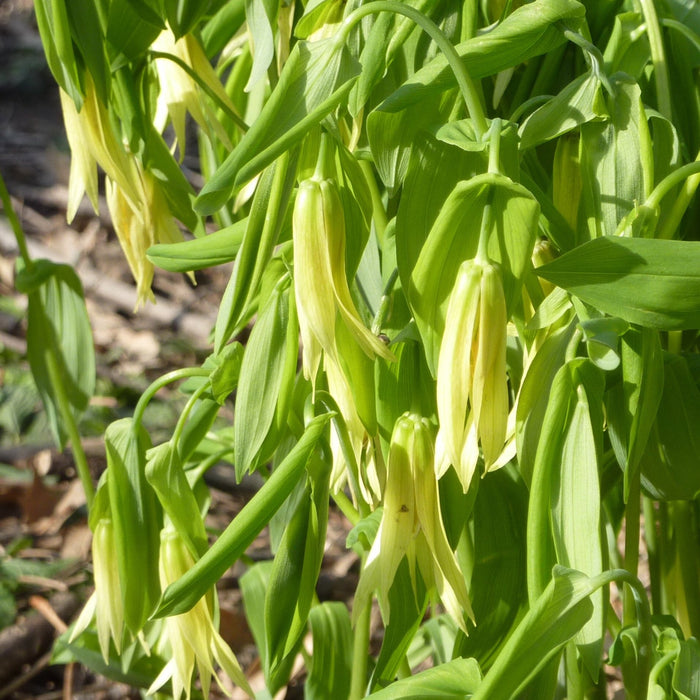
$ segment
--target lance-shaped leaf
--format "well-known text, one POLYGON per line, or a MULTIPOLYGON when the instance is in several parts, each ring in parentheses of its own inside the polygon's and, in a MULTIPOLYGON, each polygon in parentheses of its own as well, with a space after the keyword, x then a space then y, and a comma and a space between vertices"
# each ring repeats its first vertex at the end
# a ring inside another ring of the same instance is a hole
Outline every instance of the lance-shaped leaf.
POLYGON ((269 666, 266 670, 266 676, 274 678, 278 668, 289 654, 295 650, 305 630, 323 556, 328 516, 328 503, 330 468, 319 456, 309 463, 309 480, 306 491, 288 525, 276 554, 265 599, 265 632, 269 666))
POLYGON ((57 444, 62 448, 67 440, 67 432, 63 410, 66 405, 76 420, 85 411, 95 389, 95 361, 93 340, 80 280, 72 268, 43 260, 35 262, 31 271, 19 269, 16 281, 17 289, 28 293, 27 352, 32 374, 43 402, 57 444))
POLYGON ((291 195, 296 167, 296 156, 290 158, 285 154, 275 163, 264 171, 257 185, 250 212, 231 276, 220 305, 215 330, 215 347, 218 351, 237 329, 246 317, 251 300, 258 294, 258 288, 285 220, 285 215, 291 195))
POLYGON ((67 8, 65 0, 37 0, 34 6, 37 23, 49 67, 56 81, 65 92, 71 97, 78 109, 81 105, 82 98, 81 82, 73 46, 67 8))
POLYGON ((327 115, 346 97, 359 72, 359 65, 351 56, 347 48, 332 38, 311 43, 303 41, 295 45, 280 75, 280 79, 257 119, 235 148, 201 191, 196 203, 197 210, 203 214, 210 214, 221 208, 230 197, 234 187, 248 181, 282 153, 290 148, 327 115))
POLYGON ((474 659, 455 659, 446 663, 397 681, 370 696, 374 700, 421 700, 428 698, 437 700, 444 699, 462 700, 473 697, 481 681, 481 672, 477 663, 474 659))
POLYGON ((520 128, 520 144, 522 151, 555 138, 576 128, 585 122, 599 120, 607 116, 607 110, 603 99, 601 82, 598 76, 588 73, 577 78, 549 101, 530 115, 520 128))
MULTIPOLYGON (((558 564, 584 572, 589 576, 595 576, 603 571, 603 556, 601 541, 600 485, 598 471, 599 452, 597 444, 601 439, 603 425, 594 421, 602 401, 604 379, 601 371, 585 360, 575 360, 565 367, 572 375, 572 388, 575 396, 567 424, 558 467, 552 470, 550 486, 552 532, 558 564)), ((604 642, 604 602, 602 589, 591 595, 595 613, 575 636, 574 640, 585 667, 593 679, 597 679, 604 642)))
POLYGON ((309 618, 313 642, 313 653, 308 677, 305 686, 305 697, 309 700, 325 700, 330 697, 336 700, 346 700, 350 691, 353 654, 353 636, 347 606, 341 602, 325 602, 310 611, 309 618))
POLYGON ((614 234, 620 221, 629 213, 638 202, 643 202, 650 193, 653 186, 653 153, 646 115, 642 104, 640 87, 626 76, 614 83, 615 95, 607 99, 610 118, 602 121, 589 121, 581 126, 581 149, 582 195, 581 204, 591 238, 614 234))
POLYGON ((111 512, 114 525, 117 560, 124 604, 124 621, 128 629, 135 634, 140 631, 144 623, 156 606, 160 592, 158 569, 158 555, 162 515, 155 493, 146 480, 145 472, 146 450, 150 448, 150 440, 145 430, 141 426, 136 432, 132 419, 124 418, 109 425, 105 434, 105 445, 110 476, 108 481, 111 512))
POLYGON ((287 366, 288 346, 292 342, 295 361, 298 351, 298 328, 294 319, 290 317, 290 280, 288 276, 275 289, 264 309, 260 313, 250 335, 243 358, 234 416, 234 451, 237 479, 255 468, 257 455, 276 416, 276 408, 287 366))
POLYGON ((572 250, 554 261, 536 269, 538 275, 565 289, 600 311, 646 327, 662 330, 674 330, 700 327, 700 244, 694 241, 617 238, 608 236, 592 240, 572 250))
POLYGON ((517 697, 518 693, 559 650, 582 628, 593 612, 593 605, 589 599, 590 595, 600 588, 600 584, 579 572, 556 566, 551 580, 543 592, 536 600, 502 649, 493 665, 472 697, 476 700, 495 700, 517 697))
POLYGON ((617 458, 625 473, 625 501, 628 497, 630 482, 637 470, 651 434, 664 387, 664 365, 659 332, 647 329, 632 329, 621 338, 622 381, 608 391, 608 419, 611 442, 617 458))
POLYGON ((155 491, 163 508, 194 559, 202 555, 207 548, 207 535, 197 501, 185 474, 177 446, 170 441, 147 450, 146 478, 155 491))
POLYGON ((202 558, 182 577, 167 588, 162 597, 156 616, 175 615, 188 610, 216 583, 230 565, 240 557, 291 492, 302 473, 332 414, 324 414, 313 419, 308 425, 303 435, 264 485, 246 505, 202 558))
POLYGON ((664 353, 663 387, 655 422, 650 433, 646 450, 640 461, 642 486, 653 498, 661 500, 693 500, 700 492, 700 471, 697 467, 700 456, 700 441, 696 427, 700 418, 700 393, 690 371, 687 361, 681 356, 664 353))
POLYGON ((157 244, 149 248, 147 252, 148 259, 155 265, 163 269, 174 272, 186 272, 204 269, 231 262, 235 259, 241 244, 248 221, 247 217, 238 222, 202 237, 176 243, 166 244, 157 244))

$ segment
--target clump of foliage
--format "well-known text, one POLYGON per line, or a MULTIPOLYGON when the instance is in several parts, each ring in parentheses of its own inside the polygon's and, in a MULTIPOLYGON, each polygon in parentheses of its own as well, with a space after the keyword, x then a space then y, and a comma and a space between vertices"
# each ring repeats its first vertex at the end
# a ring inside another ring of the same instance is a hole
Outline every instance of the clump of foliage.
MULTIPOLYGON (((108 469, 95 490, 81 466, 90 503, 96 590, 76 629, 62 640, 58 659, 75 658, 143 687, 189 697, 196 674, 205 696, 221 670, 252 695, 245 675, 219 634, 216 583, 269 522, 275 559, 251 565, 240 581, 248 616, 270 696, 286 685, 307 633, 314 639, 305 686, 306 698, 604 698, 607 664, 620 668, 629 698, 700 697, 700 592, 698 560, 700 251, 694 194, 700 179, 699 8, 688 0, 375 1, 173 0, 35 1, 49 66, 59 84, 72 160, 70 219, 84 193, 96 204, 99 166, 104 172, 107 203, 143 302, 148 302, 154 266, 187 273, 233 261, 233 271, 219 308, 211 356, 200 366, 171 371, 145 391, 132 417, 112 423, 105 433, 108 469), (348 541, 362 562, 353 610, 315 597, 331 500, 354 526, 348 541), (222 460, 240 477, 257 470, 265 484, 211 546, 203 524, 210 502, 202 475, 222 460), (145 407, 159 388, 177 380, 188 401, 167 441, 154 446, 142 422, 145 407), (371 601, 378 603, 385 632, 378 656, 368 655, 371 601), (639 582, 640 530, 648 556, 649 590, 639 582), (233 426, 213 427, 226 402, 234 404, 233 426), (184 174, 182 161, 202 172, 197 191, 184 174), (197 126, 197 148, 187 141, 187 123, 197 126), (609 603, 616 591, 622 595, 619 613, 609 603), (245 347, 235 339, 252 323, 245 347), (430 655, 433 668, 413 672, 430 655)), ((94 385, 91 337, 78 280, 72 269, 30 259, 24 248, 16 285, 29 295, 28 357, 57 439, 80 451, 75 419, 85 409, 94 385)))

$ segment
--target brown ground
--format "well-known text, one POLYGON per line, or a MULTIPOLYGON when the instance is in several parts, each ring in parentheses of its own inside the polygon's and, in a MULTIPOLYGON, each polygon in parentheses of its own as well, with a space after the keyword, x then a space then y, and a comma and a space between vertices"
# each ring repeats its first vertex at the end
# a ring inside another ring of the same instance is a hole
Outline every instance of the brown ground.
MULTIPOLYGON (((69 158, 54 81, 45 66, 41 45, 32 19, 31 0, 0 0, 0 169, 18 211, 34 257, 47 257, 75 265, 83 281, 98 357, 98 391, 92 407, 98 417, 123 415, 151 380, 170 369, 201 361, 209 351, 207 340, 230 269, 222 268, 200 275, 195 288, 181 276, 157 271, 154 287, 158 301, 134 316, 135 290, 103 205, 98 219, 86 203, 70 227, 65 220, 69 158)), ((8 439, 0 430, 0 582, 2 586, 5 563, 64 562, 59 571, 43 576, 23 574, 13 582, 17 613, 12 623, 0 621, 0 699, 105 698, 139 697, 135 691, 98 677, 79 665, 49 666, 51 640, 63 623, 50 613, 56 610, 67 623, 74 619, 91 588, 90 533, 85 520, 84 499, 69 452, 58 454, 45 431, 8 439)), ((23 311, 27 303, 12 287, 16 248, 13 235, 4 217, 0 217, 0 350, 6 366, 0 366, 0 396, 26 368, 23 311)), ((234 568, 221 583, 222 632, 253 678, 259 677, 237 585, 238 570, 234 568)), ((344 600, 352 589, 353 576, 346 576, 355 559, 345 551, 346 523, 334 512, 329 527, 330 546, 319 585, 319 596, 344 600)), ((224 467, 213 474, 211 526, 222 530, 250 495, 252 487, 238 488, 224 467)), ((95 478, 105 466, 98 419, 85 444, 95 478)), ((266 539, 262 537, 252 546, 255 558, 270 557, 266 539)), ((171 420, 166 401, 161 404, 163 426, 171 420)), ((287 697, 299 696, 297 691, 291 685, 287 697)))

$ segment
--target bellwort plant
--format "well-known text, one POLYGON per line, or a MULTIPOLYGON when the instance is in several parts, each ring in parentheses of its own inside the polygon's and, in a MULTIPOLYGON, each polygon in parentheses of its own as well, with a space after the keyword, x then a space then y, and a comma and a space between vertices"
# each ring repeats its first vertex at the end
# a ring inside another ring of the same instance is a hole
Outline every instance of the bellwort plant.
POLYGON ((28 296, 28 358, 57 441, 71 443, 90 505, 96 591, 76 626, 55 647, 56 662, 78 660, 141 689, 175 698, 208 696, 213 684, 255 698, 281 697, 293 674, 310 700, 418 698, 605 698, 613 677, 629 698, 698 698, 700 659, 700 441, 700 214, 695 195, 700 179, 700 6, 685 0, 405 0, 206 0, 34 0, 49 68, 57 81, 72 158, 68 218, 73 218, 84 192, 96 204, 101 170, 113 224, 136 281, 140 303, 149 303, 156 268, 185 273, 233 262, 211 337, 212 353, 201 366, 177 368, 150 385, 132 415, 110 426, 105 437, 108 467, 95 491, 80 445, 79 420, 94 390, 94 351, 79 278, 71 268, 31 258, 3 184, 3 206, 19 242, 17 288, 28 296), (235 562, 246 567, 239 584, 265 687, 254 686, 250 669, 240 666, 219 633, 216 583, 235 562), (346 603, 324 599, 318 587, 330 508, 348 521, 347 546, 358 559, 356 596, 346 603), (236 480, 257 471, 264 484, 218 537, 209 537, 203 522, 210 505, 204 474, 215 464, 227 464, 236 480), (157 390, 175 382, 187 401, 169 440, 154 446, 141 418, 157 390), (254 562, 244 554, 256 536, 270 525, 271 561, 254 562))

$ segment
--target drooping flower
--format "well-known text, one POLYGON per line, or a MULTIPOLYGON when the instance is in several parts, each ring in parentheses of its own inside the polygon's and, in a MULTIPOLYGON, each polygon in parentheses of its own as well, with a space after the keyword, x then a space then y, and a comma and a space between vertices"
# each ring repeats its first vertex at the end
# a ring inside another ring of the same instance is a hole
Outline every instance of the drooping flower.
POLYGON ((437 375, 437 404, 440 427, 438 438, 438 473, 442 474, 450 464, 454 465, 465 492, 469 487, 478 462, 480 445, 486 470, 492 469, 501 454, 506 439, 509 403, 506 362, 507 316, 501 274, 496 265, 479 260, 468 260, 462 264, 449 300, 443 336, 440 347, 437 375))
POLYGON ((170 211, 161 184, 141 163, 140 159, 130 156, 116 132, 107 109, 100 101, 90 77, 85 73, 85 94, 81 111, 77 112, 71 99, 66 95, 61 96, 67 135, 75 156, 70 173, 68 215, 69 221, 73 217, 85 191, 95 207, 97 196, 97 164, 106 173, 106 197, 114 227, 137 285, 138 295, 137 305, 153 297, 151 290, 154 265, 145 257, 147 248, 158 242, 168 243, 182 240, 182 235, 170 211))
MULTIPOLYGON (((154 122, 157 129, 162 132, 169 116, 172 123, 181 158, 184 156, 186 143, 185 130, 186 113, 189 113, 202 130, 210 136, 216 135, 227 148, 231 148, 229 137, 210 104, 205 92, 194 78, 175 61, 164 57, 157 57, 154 62, 158 76, 160 88, 154 122)), ((158 53, 172 56, 191 69, 204 84, 235 114, 236 110, 196 37, 188 33, 177 40, 170 29, 164 29, 152 44, 152 49, 158 53)))
POLYGON ((447 538, 442 518, 435 467, 432 428, 428 420, 413 413, 405 413, 396 422, 390 444, 382 516, 379 528, 362 572, 355 599, 353 614, 355 618, 369 601, 370 594, 376 590, 387 624, 391 613, 388 594, 401 561, 406 556, 413 576, 417 567, 428 589, 433 589, 455 622, 466 632, 465 614, 473 620, 473 614, 465 580, 447 538))
POLYGON ((76 623, 71 637, 71 641, 81 634, 95 616, 99 645, 103 657, 106 663, 109 658, 110 640, 113 640, 117 653, 121 653, 124 625, 124 612, 117 560, 115 554, 114 528, 111 519, 102 517, 94 528, 92 550, 95 591, 88 600, 76 623))
POLYGON ((323 352, 331 362, 339 364, 337 341, 337 324, 344 324, 351 342, 355 342, 368 357, 380 356, 390 361, 394 359, 386 345, 365 326, 356 308, 349 289, 345 266, 345 223, 341 200, 334 180, 315 175, 300 184, 294 207, 293 222, 295 291, 303 349, 303 374, 314 383, 323 352))
MULTIPOLYGON (((216 607, 215 590, 202 598, 187 612, 165 618, 165 629, 159 645, 164 646, 169 645, 172 656, 166 665, 147 691, 149 695, 155 692, 168 681, 172 680, 173 697, 177 700, 183 695, 189 700, 195 667, 201 681, 203 697, 208 697, 212 676, 224 692, 226 692, 214 666, 218 665, 235 683, 253 697, 253 692, 233 652, 220 635, 214 623, 214 611, 216 607)), ((161 582, 164 589, 187 572, 195 562, 183 539, 172 526, 166 526, 161 533, 161 544, 159 566, 161 582)))

